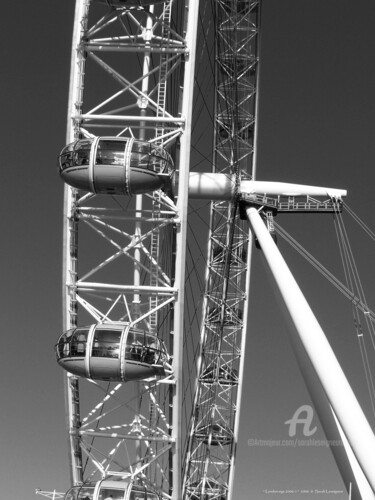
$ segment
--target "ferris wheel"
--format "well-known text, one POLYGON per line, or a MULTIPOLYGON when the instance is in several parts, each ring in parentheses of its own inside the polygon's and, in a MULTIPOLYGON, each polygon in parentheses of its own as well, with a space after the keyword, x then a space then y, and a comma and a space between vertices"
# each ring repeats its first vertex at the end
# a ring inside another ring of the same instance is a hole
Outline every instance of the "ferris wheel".
POLYGON ((327 189, 255 182, 260 0, 214 0, 200 4, 197 0, 77 0, 74 25, 70 94, 67 123, 67 143, 59 157, 59 172, 65 183, 64 219, 63 330, 55 346, 59 365, 66 370, 65 387, 71 484, 66 500, 143 499, 231 499, 233 493, 236 447, 238 439, 248 308, 249 271, 253 236, 249 229, 248 219, 256 235, 256 244, 265 252, 270 234, 274 238, 273 215, 277 210, 337 211, 343 192, 330 189, 328 202, 313 202, 307 197, 327 195, 327 189), (282 205, 282 197, 288 197, 288 206, 282 205))

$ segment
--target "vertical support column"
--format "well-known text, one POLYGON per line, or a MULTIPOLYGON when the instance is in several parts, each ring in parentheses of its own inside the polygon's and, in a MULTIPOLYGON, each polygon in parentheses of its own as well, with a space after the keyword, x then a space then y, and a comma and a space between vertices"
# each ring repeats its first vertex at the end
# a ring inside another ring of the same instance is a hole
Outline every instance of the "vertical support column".
MULTIPOLYGON (((76 190, 66 185, 64 192, 63 261, 63 332, 76 325, 77 307, 76 302, 77 260, 78 256, 77 239, 78 232, 76 216, 76 190)), ((79 49, 80 42, 86 30, 89 6, 90 0, 76 0, 72 47, 71 66, 71 78, 69 94, 66 143, 72 142, 75 137, 75 129, 72 117, 81 107, 82 101, 85 56, 79 49)), ((67 415, 67 426, 70 443, 69 449, 70 453, 69 460, 71 481, 74 485, 82 483, 82 454, 79 445, 78 433, 80 422, 79 393, 78 380, 70 374, 65 374, 64 384, 67 415)))
MULTIPOLYGON (((141 283, 141 246, 140 242, 142 235, 141 223, 136 220, 142 218, 143 202, 143 195, 136 195, 136 213, 135 232, 134 237, 138 240, 134 248, 134 285, 138 287, 141 283)), ((145 50, 143 58, 142 93, 147 95, 149 91, 150 50, 145 50)), ((133 296, 133 320, 138 319, 141 315, 141 298, 138 290, 133 296)), ((153 21, 151 16, 147 16, 146 25, 144 29, 145 43, 146 47, 149 45, 153 35, 152 30, 153 21)), ((139 426, 141 419, 140 414, 140 403, 141 395, 140 384, 136 383, 134 386, 135 395, 138 402, 138 415, 135 416, 135 420, 139 426)), ((142 450, 141 441, 137 440, 135 446, 136 450, 137 468, 142 466, 142 450)), ((138 100, 138 106, 140 109, 140 117, 146 116, 148 103, 146 98, 143 97, 138 100)), ((146 125, 144 121, 140 121, 139 140, 146 140, 146 125)), ((150 14, 154 11, 153 6, 150 6, 150 14)))
POLYGON ((186 261, 186 245, 187 223, 188 195, 191 131, 196 43, 199 6, 199 0, 190 0, 185 3, 187 10, 185 28, 186 33, 185 38, 188 51, 184 71, 183 91, 181 113, 184 123, 184 131, 180 139, 179 184, 177 210, 179 218, 176 240, 176 258, 175 283, 178 293, 175 304, 173 354, 173 370, 176 382, 173 400, 172 416, 173 420, 172 437, 174 441, 174 447, 172 460, 173 476, 173 485, 172 500, 180 500, 182 496, 182 444, 181 439, 182 417, 182 372, 183 350, 184 306, 185 269, 186 261))
POLYGON ((290 335, 297 335, 305 350, 323 387, 338 420, 369 483, 375 493, 375 471, 374 467, 375 451, 375 437, 369 424, 351 388, 325 335, 294 278, 263 222, 256 208, 249 206, 246 210, 247 217, 254 232, 257 237, 265 258, 293 322, 297 333, 292 330, 290 335))
MULTIPOLYGON (((244 302, 242 334, 241 339, 241 356, 239 366, 236 412, 234 426, 234 442, 231 460, 231 469, 229 479, 228 500, 233 500, 233 495, 235 479, 235 469, 237 445, 239 441, 239 433, 241 410, 242 394, 243 388, 245 364, 246 346, 248 327, 248 318, 249 300, 245 300, 244 302)), ((249 297, 251 277, 251 269, 253 242, 253 234, 249 231, 248 251, 246 263, 247 261, 246 289, 245 289, 246 297, 249 297)))

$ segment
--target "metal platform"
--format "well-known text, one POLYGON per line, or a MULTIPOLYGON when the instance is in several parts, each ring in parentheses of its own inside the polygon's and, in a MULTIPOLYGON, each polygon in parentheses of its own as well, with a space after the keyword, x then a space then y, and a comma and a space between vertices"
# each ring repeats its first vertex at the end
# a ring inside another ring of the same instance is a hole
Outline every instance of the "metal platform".
POLYGON ((271 211, 275 214, 279 212, 320 213, 333 213, 342 212, 343 202, 341 199, 335 199, 331 198, 324 200, 315 199, 310 196, 271 196, 256 194, 246 194, 242 193, 240 199, 240 209, 241 219, 246 219, 245 211, 245 207, 250 205, 262 207, 267 211, 271 211))

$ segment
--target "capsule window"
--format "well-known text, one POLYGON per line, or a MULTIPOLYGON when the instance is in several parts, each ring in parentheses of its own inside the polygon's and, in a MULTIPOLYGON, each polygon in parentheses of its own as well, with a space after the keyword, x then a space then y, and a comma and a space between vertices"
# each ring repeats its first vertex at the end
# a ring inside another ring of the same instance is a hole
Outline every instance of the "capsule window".
POLYGON ((138 332, 130 331, 127 338, 126 355, 126 359, 130 359, 136 361, 141 361, 143 357, 144 345, 144 340, 145 334, 142 332, 138 332))
POLYGON ((130 493, 129 500, 145 500, 152 497, 146 496, 145 492, 139 491, 135 491, 133 489, 130 493))
POLYGON ((65 169, 73 166, 73 159, 74 155, 73 151, 75 142, 71 144, 67 145, 62 151, 59 157, 58 162, 59 167, 61 171, 65 169))
POLYGON ((119 353, 120 339, 122 331, 117 329, 112 330, 108 329, 96 328, 95 330, 92 351, 92 357, 100 357, 119 358, 119 353))
POLYGON ((110 499, 117 500, 122 500, 125 498, 123 489, 111 488, 101 488, 98 500, 106 500, 110 499))
POLYGON ((161 344, 160 340, 156 337, 152 335, 145 335, 144 362, 151 364, 157 364, 161 356, 161 344))
POLYGON ((127 141, 100 140, 98 144, 96 155, 96 164, 111 165, 124 165, 124 156, 125 148, 127 141))
POLYGON ((150 155, 151 154, 147 153, 142 154, 137 152, 132 152, 130 162, 130 168, 135 168, 152 169, 152 165, 150 165, 150 155))
POLYGON ((81 166, 85 165, 89 165, 90 159, 90 154, 92 143, 92 139, 83 139, 67 145, 62 151, 59 157, 58 162, 60 170, 61 171, 71 167, 81 166))
POLYGON ((93 500, 94 488, 92 487, 87 487, 83 486, 81 487, 74 487, 69 490, 66 495, 64 500, 93 500))
POLYGON ((147 169, 149 168, 150 158, 149 154, 132 153, 131 158, 130 164, 130 168, 140 168, 147 169))
POLYGON ((77 356, 75 357, 85 356, 86 350, 88 331, 90 331, 86 328, 77 328, 74 332, 72 336, 71 345, 71 356, 77 356))
POLYGON ((145 155, 149 155, 151 152, 151 144, 147 142, 138 141, 134 141, 133 145, 132 146, 132 152, 135 153, 139 153, 145 155))
POLYGON ((160 341, 156 336, 142 332, 130 331, 127 338, 125 354, 125 358, 129 360, 138 361, 142 363, 146 363, 152 365, 157 364, 165 360, 165 354, 160 341))
POLYGON ((168 160, 169 160, 169 158, 165 151, 161 148, 157 148, 152 151, 152 153, 150 159, 150 167, 154 170, 160 170, 160 172, 167 172, 169 167, 171 168, 172 166, 168 160))
POLYGON ((72 336, 74 330, 72 329, 67 332, 61 336, 58 342, 57 347, 57 355, 59 359, 67 357, 71 356, 70 355, 70 344, 72 336))
POLYGON ((80 166, 89 165, 90 161, 90 154, 91 150, 92 142, 91 140, 80 140, 75 144, 74 151, 74 166, 80 166))

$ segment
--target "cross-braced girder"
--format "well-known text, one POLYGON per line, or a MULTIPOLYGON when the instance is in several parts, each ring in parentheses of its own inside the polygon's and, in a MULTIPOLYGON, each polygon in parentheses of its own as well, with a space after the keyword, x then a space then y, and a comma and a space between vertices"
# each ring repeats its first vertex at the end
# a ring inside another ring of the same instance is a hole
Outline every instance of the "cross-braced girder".
MULTIPOLYGON (((238 420, 238 403, 240 396, 240 374, 243 361, 244 333, 246 329, 246 292, 248 269, 248 231, 240 221, 236 196, 229 202, 218 201, 211 204, 210 229, 203 309, 204 318, 201 329, 201 339, 196 388, 187 448, 184 485, 184 499, 211 498, 230 498, 234 468, 235 444, 237 440, 238 420)), ((212 2, 215 11, 211 14, 217 22, 214 36, 215 56, 215 135, 212 167, 213 171, 227 174, 238 183, 241 177, 249 178, 253 177, 253 168, 256 132, 255 127, 258 52, 259 12, 259 2, 229 0, 212 2)))
MULTIPOLYGON (((181 383, 180 368, 181 349, 173 334, 182 322, 184 265, 182 256, 186 237, 185 220, 187 189, 181 186, 178 192, 151 191, 134 197, 106 196, 81 191, 67 186, 65 191, 64 262, 64 330, 95 324, 122 324, 155 335, 163 341, 169 354, 162 373, 134 382, 86 381, 68 373, 66 381, 66 393, 72 484, 78 484, 95 481, 104 477, 130 478, 139 484, 150 485, 164 498, 177 498, 181 487, 181 433, 179 424, 181 383)), ((114 6, 95 0, 77 0, 72 57, 72 69, 68 124, 67 142, 98 137, 135 139, 171 150, 176 169, 185 175, 189 165, 187 152, 190 135, 191 83, 194 64, 195 40, 194 2, 169 0, 144 7, 118 4, 114 6)))

